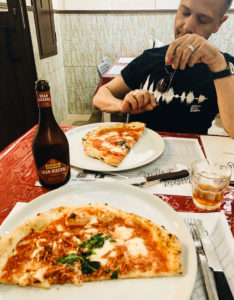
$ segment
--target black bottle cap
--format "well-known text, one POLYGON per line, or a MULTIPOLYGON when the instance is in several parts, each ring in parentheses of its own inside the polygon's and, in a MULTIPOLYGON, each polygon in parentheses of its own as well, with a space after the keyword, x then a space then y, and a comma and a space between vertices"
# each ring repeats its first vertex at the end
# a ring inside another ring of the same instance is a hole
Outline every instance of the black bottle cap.
POLYGON ((50 89, 49 82, 46 80, 37 80, 35 83, 35 87, 36 91, 40 92, 49 91, 50 89))

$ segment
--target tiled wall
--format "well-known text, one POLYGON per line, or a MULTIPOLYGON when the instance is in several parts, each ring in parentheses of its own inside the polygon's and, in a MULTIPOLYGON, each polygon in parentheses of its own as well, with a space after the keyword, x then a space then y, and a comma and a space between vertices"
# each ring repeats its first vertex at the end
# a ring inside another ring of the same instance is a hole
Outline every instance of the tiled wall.
POLYGON ((112 13, 110 14, 65 14, 60 15, 61 21, 61 29, 63 45, 64 61, 65 73, 68 96, 68 107, 69 113, 91 113, 95 111, 92 105, 92 98, 99 81, 99 76, 97 70, 97 65, 102 62, 102 57, 107 56, 114 62, 118 56, 125 55, 138 55, 145 49, 149 47, 149 39, 159 38, 168 43, 173 37, 173 33, 168 31, 168 26, 172 28, 174 14, 159 14, 156 16, 149 13, 136 14, 118 13, 112 13))
MULTIPOLYGON (((96 65, 102 61, 103 56, 108 56, 112 61, 116 60, 118 56, 125 55, 138 55, 149 46, 149 40, 159 39, 165 43, 169 43, 173 38, 173 26, 175 13, 171 12, 153 12, 123 13, 90 13, 78 14, 75 12, 71 14, 55 14, 55 22, 58 44, 58 55, 53 57, 40 60, 37 45, 34 26, 33 17, 29 11, 30 25, 32 29, 33 41, 36 63, 39 77, 46 76, 51 84, 53 99, 53 105, 56 117, 60 122, 66 113, 73 114, 90 114, 96 111, 92 106, 92 98, 99 81, 96 65)), ((234 13, 231 11, 228 21, 221 27, 220 31, 211 38, 211 42, 215 44, 220 50, 234 54, 234 38, 232 29, 234 21, 234 13)))

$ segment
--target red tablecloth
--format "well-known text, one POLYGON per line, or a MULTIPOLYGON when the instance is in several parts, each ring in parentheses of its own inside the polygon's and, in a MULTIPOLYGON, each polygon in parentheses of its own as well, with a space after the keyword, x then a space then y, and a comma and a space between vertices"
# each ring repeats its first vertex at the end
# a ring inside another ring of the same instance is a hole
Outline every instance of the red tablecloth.
MULTIPOLYGON (((20 138, 10 145, 3 151, 0 154, 0 225, 7 216, 16 203, 17 202, 29 202, 35 198, 49 191, 42 187, 36 187, 35 184, 37 177, 32 154, 31 149, 32 140, 36 127, 35 126, 20 138)), ((176 211, 189 212, 199 212, 208 213, 210 212, 205 212, 196 208, 192 201, 191 197, 166 195, 156 195, 173 207, 176 211)), ((234 237, 234 187, 230 186, 226 192, 220 209, 215 211, 223 210, 226 216, 234 237)), ((183 134, 170 134, 161 132, 160 134, 163 136, 194 137, 199 138, 199 135, 183 134)), ((67 131, 73 127, 63 126, 63 130, 67 131)))

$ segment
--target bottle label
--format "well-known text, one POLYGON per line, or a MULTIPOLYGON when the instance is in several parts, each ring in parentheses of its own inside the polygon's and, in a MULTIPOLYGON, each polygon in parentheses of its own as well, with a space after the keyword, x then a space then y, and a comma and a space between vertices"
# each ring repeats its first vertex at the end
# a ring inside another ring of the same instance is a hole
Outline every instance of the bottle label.
POLYGON ((38 107, 51 107, 51 100, 50 91, 46 91, 44 92, 36 92, 37 98, 38 107))
POLYGON ((66 178, 67 175, 69 171, 69 166, 52 158, 53 159, 50 159, 37 171, 38 175, 44 183, 49 185, 62 183, 66 178))

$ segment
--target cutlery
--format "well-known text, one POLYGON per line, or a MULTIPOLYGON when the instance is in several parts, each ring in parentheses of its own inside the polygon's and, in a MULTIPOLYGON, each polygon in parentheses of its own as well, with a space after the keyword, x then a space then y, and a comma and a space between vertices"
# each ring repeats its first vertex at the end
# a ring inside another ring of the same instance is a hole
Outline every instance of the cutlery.
POLYGON ((218 295, 216 289, 214 278, 209 267, 208 263, 203 246, 200 239, 198 230, 196 226, 195 220, 192 218, 185 218, 184 221, 190 231, 191 232, 194 243, 199 261, 200 261, 202 273, 203 273, 205 285, 208 297, 209 300, 219 300, 218 295))
POLYGON ((158 184, 162 181, 164 181, 186 177, 190 174, 187 170, 180 170, 180 171, 164 173, 156 175, 152 175, 144 177, 142 176, 130 178, 114 172, 100 172, 83 170, 82 176, 79 174, 77 177, 79 181, 95 181, 99 179, 104 177, 106 175, 112 176, 121 179, 119 182, 120 182, 140 187, 145 188, 143 187, 147 187, 158 184), (88 174, 93 174, 96 176, 93 178, 86 178, 88 174))
POLYGON ((87 170, 83 171, 87 174, 94 174, 98 177, 100 175, 104 177, 104 176, 109 175, 107 176, 117 177, 121 179, 126 179, 126 180, 130 179, 126 176, 124 176, 120 174, 114 172, 106 171, 101 171, 103 172, 97 171, 85 171, 87 170))
POLYGON ((169 172, 156 175, 152 175, 144 177, 136 177, 125 180, 122 180, 122 182, 136 186, 141 187, 147 187, 158 184, 159 183, 162 181, 164 181, 186 177, 190 174, 189 173, 187 170, 179 170, 181 171, 169 172))
POLYGON ((208 263, 213 272, 217 290, 218 294, 220 300, 233 300, 233 297, 225 275, 223 271, 219 261, 214 247, 209 237, 208 233, 203 226, 201 219, 197 219, 196 222, 202 244, 204 248, 208 263))

